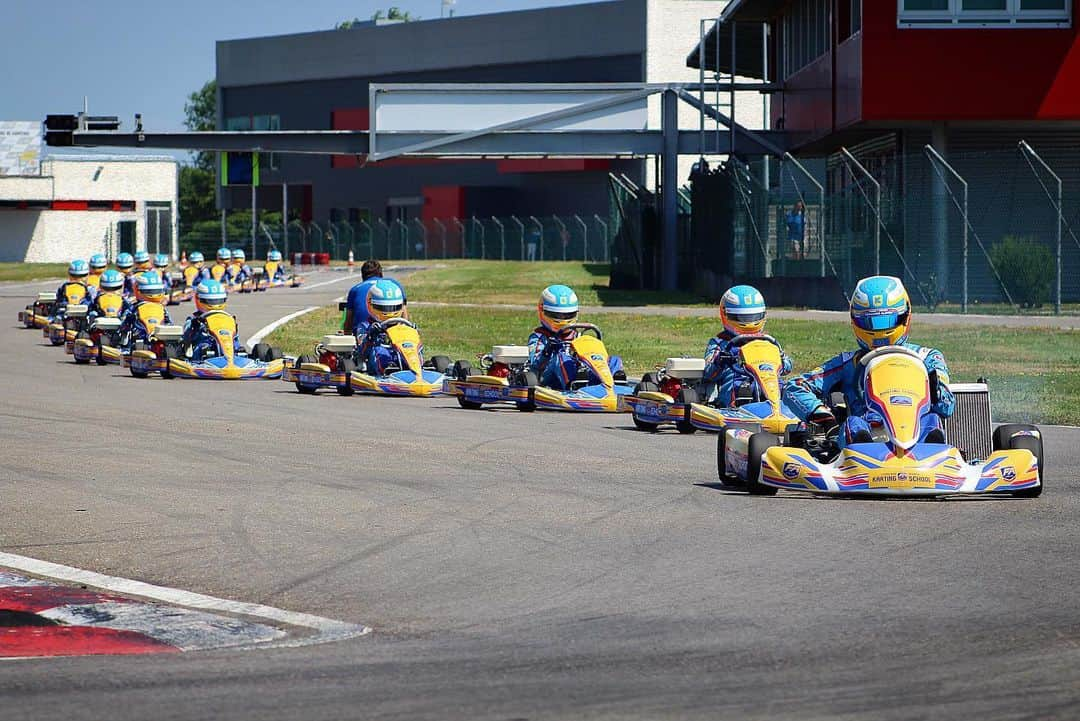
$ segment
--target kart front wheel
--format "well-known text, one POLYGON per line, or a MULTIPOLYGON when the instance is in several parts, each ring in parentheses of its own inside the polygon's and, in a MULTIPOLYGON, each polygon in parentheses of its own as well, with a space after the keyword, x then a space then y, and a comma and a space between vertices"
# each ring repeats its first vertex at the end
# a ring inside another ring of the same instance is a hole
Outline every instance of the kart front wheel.
POLYGON ((439 374, 444 375, 451 369, 452 362, 448 356, 442 355, 435 355, 430 360, 430 364, 432 369, 439 374))
MULTIPOLYGON (((84 331, 80 331, 76 336, 76 340, 85 340, 90 338, 89 334, 84 331)), ((81 365, 90 363, 88 359, 80 359, 79 355, 74 355, 74 362, 81 365)))
POLYGON ((460 406, 465 409, 474 410, 478 410, 482 408, 482 405, 483 404, 467 400, 464 396, 458 396, 457 400, 460 406))
MULTIPOLYGON (((691 388, 683 388, 677 393, 676 402, 688 406, 699 401, 696 391, 691 388)), ((675 422, 676 428, 680 434, 695 434, 698 429, 689 422, 689 408, 687 408, 687 412, 684 420, 675 422)))
POLYGON ((253 347, 249 356, 262 363, 268 361, 268 354, 272 348, 268 344, 259 342, 253 347))
POLYGON ((1028 450, 1035 456, 1040 480, 1040 484, 1035 487, 1012 492, 1013 497, 1028 498, 1033 498, 1041 495, 1045 481, 1045 470, 1042 437, 1033 435, 1012 435, 1021 432, 1039 432, 1035 426, 1024 424, 1005 424, 995 429, 992 439, 994 450, 1028 450))
POLYGON ((174 346, 166 345, 164 349, 165 365, 160 374, 163 379, 172 379, 175 377, 171 371, 170 364, 171 361, 180 357, 177 349, 174 346))
POLYGON ((355 361, 350 358, 346 358, 338 361, 338 371, 345 374, 346 382, 344 386, 336 386, 337 393, 342 396, 351 396, 355 393, 351 383, 351 373, 357 369, 355 361))
POLYGON ((781 445, 776 436, 770 433, 755 433, 749 439, 747 451, 747 472, 746 487, 749 494, 754 495, 776 495, 778 488, 760 483, 761 463, 767 449, 781 445))
MULTIPOLYGON (((310 363, 318 363, 319 361, 317 357, 311 354, 305 354, 298 357, 295 362, 295 368, 299 369, 302 365, 310 363)), ((317 389, 313 387, 305 385, 298 381, 295 384, 297 391, 303 394, 315 394, 317 389)))

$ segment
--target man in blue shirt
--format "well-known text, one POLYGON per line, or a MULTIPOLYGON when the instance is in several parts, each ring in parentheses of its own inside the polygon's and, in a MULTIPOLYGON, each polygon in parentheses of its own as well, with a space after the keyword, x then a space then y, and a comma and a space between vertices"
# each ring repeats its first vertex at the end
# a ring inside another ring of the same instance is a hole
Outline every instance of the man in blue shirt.
POLYGON ((802 201, 798 201, 791 210, 786 213, 787 239, 794 249, 794 255, 796 259, 803 259, 805 251, 805 208, 802 201))
MULTIPOLYGON (((355 335, 371 321, 367 301, 368 292, 376 281, 383 278, 382 266, 378 260, 368 260, 363 263, 361 267, 362 282, 355 285, 350 289, 344 304, 345 315, 342 329, 355 335)), ((407 305, 404 288, 399 282, 393 279, 388 279, 401 289, 403 305, 407 305)), ((402 317, 408 317, 406 309, 402 317)))

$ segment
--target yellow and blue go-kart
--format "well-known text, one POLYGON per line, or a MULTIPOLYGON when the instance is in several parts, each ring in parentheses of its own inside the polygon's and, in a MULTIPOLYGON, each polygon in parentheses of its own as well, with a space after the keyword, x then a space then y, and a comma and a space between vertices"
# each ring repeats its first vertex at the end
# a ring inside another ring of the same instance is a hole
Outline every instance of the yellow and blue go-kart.
POLYGON ((156 329, 145 348, 134 349, 124 363, 135 377, 144 377, 157 371, 163 378, 187 378, 217 380, 253 380, 276 379, 281 376, 285 362, 281 351, 266 344, 257 344, 249 354, 235 351, 237 327, 234 317, 225 311, 210 311, 201 317, 214 341, 213 348, 208 355, 197 359, 192 356, 192 349, 182 346, 182 329, 176 326, 162 326, 156 329))
MULTIPOLYGON (((78 283, 68 283, 64 288, 65 299, 66 303, 59 308, 55 303, 55 295, 53 305, 51 306, 52 314, 42 329, 44 337, 48 339, 52 345, 57 346, 63 345, 69 336, 73 339, 77 331, 68 328, 68 308, 86 308, 85 304, 88 300, 87 287, 78 283)), ((72 317, 80 317, 85 319, 86 313, 79 315, 79 311, 75 310, 72 317)))
POLYGON ((882 425, 874 428, 871 441, 851 443, 840 449, 837 443, 836 429, 790 430, 782 436, 767 432, 732 431, 719 435, 717 467, 721 480, 742 481, 751 494, 772 495, 781 489, 828 495, 917 497, 986 494, 1034 497, 1042 493, 1043 452, 1041 434, 1035 426, 1008 424, 991 433, 986 384, 966 384, 949 388, 984 397, 981 403, 958 403, 956 412, 939 436, 936 431, 920 441, 938 388, 919 355, 903 347, 884 347, 866 354, 861 360, 867 408, 881 417, 882 425))
POLYGON ((579 364, 579 375, 567 391, 540 386, 535 372, 530 369, 528 348, 523 346, 494 346, 492 353, 480 358, 482 373, 475 374, 469 361, 457 361, 451 370, 451 377, 445 382, 445 392, 456 397, 460 407, 477 410, 487 404, 510 403, 522 411, 529 412, 539 409, 590 412, 624 412, 628 409, 622 399, 634 390, 624 377, 614 379, 609 364, 609 356, 599 329, 594 324, 576 323, 564 329, 580 331, 577 337, 566 342, 567 349, 579 364))
MULTIPOLYGON (((120 324, 119 316, 123 306, 123 298, 120 293, 102 292, 95 302, 99 314, 82 323, 73 337, 69 337, 66 343, 66 352, 75 356, 75 363, 87 363, 98 358, 98 343, 103 336, 109 339, 108 333, 117 331, 120 324)), ((119 362, 119 351, 116 351, 116 358, 119 362)), ((117 343, 107 343, 115 348, 117 343)))
POLYGON ((27 328, 46 328, 55 306, 56 296, 55 292, 39 292, 36 299, 23 310, 18 313, 19 322, 27 328))
POLYGON ((779 344, 771 336, 763 335, 733 337, 731 343, 737 350, 736 367, 747 380, 735 388, 736 404, 732 407, 723 407, 705 402, 716 390, 715 385, 703 381, 705 361, 699 358, 671 358, 654 374, 646 374, 625 402, 632 412, 635 424, 640 430, 655 431, 666 425, 673 425, 681 433, 693 433, 698 430, 717 432, 736 427, 780 433, 799 421, 781 399, 780 377, 783 361, 779 344))
POLYGON ((387 348, 396 361, 381 374, 372 373, 367 367, 365 359, 357 358, 357 341, 352 335, 327 335, 316 346, 314 355, 301 355, 283 374, 283 380, 294 383, 300 393, 314 393, 320 388, 334 387, 339 394, 348 396, 357 393, 393 396, 426 397, 441 395, 451 361, 445 356, 434 356, 425 362, 421 353, 422 345, 417 327, 407 319, 396 318, 371 326, 369 341, 387 348))
POLYGON ((71 344, 71 350, 75 363, 80 364, 95 362, 99 365, 105 365, 109 363, 117 364, 121 363, 122 355, 120 349, 119 330, 121 323, 120 317, 115 316, 100 316, 91 320, 87 332, 78 336, 71 344))
POLYGON ((304 279, 294 274, 278 278, 278 271, 284 267, 281 261, 268 261, 262 266, 252 268, 255 284, 255 290, 264 291, 271 288, 288 287, 300 287, 304 279))
POLYGON ((194 296, 194 288, 190 282, 199 270, 189 265, 184 271, 176 271, 169 273, 165 276, 166 280, 169 284, 168 297, 168 305, 175 305, 192 300, 194 296), (189 275, 188 271, 194 271, 189 275))

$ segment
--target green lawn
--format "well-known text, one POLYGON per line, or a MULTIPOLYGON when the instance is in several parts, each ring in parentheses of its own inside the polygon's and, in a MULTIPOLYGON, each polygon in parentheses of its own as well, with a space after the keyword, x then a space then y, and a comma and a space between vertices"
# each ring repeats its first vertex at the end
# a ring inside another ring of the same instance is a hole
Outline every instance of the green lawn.
MULTIPOLYGON (((1036 329, 1006 329, 990 327, 921 327, 914 340, 941 349, 949 363, 954 381, 972 381, 984 376, 990 379, 996 419, 1080 425, 1080 332, 1036 329)), ((717 331, 717 321, 706 318, 676 318, 623 314, 607 314, 592 319, 603 329, 608 350, 622 356, 631 374, 649 370, 669 356, 701 356, 709 337, 717 331)), ((524 343, 536 323, 536 315, 517 311, 413 307, 410 315, 419 326, 429 355, 438 353, 472 360, 495 344, 524 343)), ((779 339, 795 361, 796 371, 805 371, 854 344, 848 323, 774 319, 769 322, 768 331, 779 339)), ((316 339, 337 329, 340 315, 336 308, 325 308, 297 319, 274 332, 267 340, 294 355, 309 351, 316 339)), ((409 280, 410 296, 434 300, 460 300, 428 291, 418 293, 413 276, 409 280)), ((514 293, 521 293, 521 279, 514 293)))
POLYGON ((672 293, 659 291, 613 290, 609 288, 609 266, 605 264, 574 262, 541 262, 449 260, 434 262, 437 266, 410 274, 407 285, 410 298, 428 301, 535 305, 543 288, 552 284, 566 284, 574 289, 582 305, 625 306, 658 305, 691 305, 708 303, 707 299, 688 293, 672 293))
POLYGON ((67 263, 31 263, 9 262, 0 264, 0 281, 26 281, 45 280, 66 277, 67 263))

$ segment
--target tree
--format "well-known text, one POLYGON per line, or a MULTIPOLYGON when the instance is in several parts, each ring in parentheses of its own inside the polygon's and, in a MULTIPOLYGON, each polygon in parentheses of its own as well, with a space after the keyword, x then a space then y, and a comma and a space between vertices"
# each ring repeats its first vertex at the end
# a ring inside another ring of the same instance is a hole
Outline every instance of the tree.
MULTIPOLYGON (((210 131, 216 129, 217 117, 217 89, 216 80, 208 80, 202 88, 188 95, 184 108, 185 116, 184 124, 189 131, 210 131)), ((216 154, 211 152, 196 153, 195 166, 200 169, 213 174, 216 154)))
MULTIPOLYGON (((410 22, 422 19, 413 15, 408 11, 403 11, 397 6, 392 6, 385 12, 379 8, 370 18, 371 21, 377 21, 385 19, 393 21, 410 22)), ((340 22, 335 28, 341 30, 347 30, 363 23, 359 18, 354 17, 353 19, 340 22)))
POLYGON ((215 203, 214 173, 195 166, 181 166, 179 176, 179 211, 185 225, 189 225, 200 221, 213 220, 217 214, 215 203))

